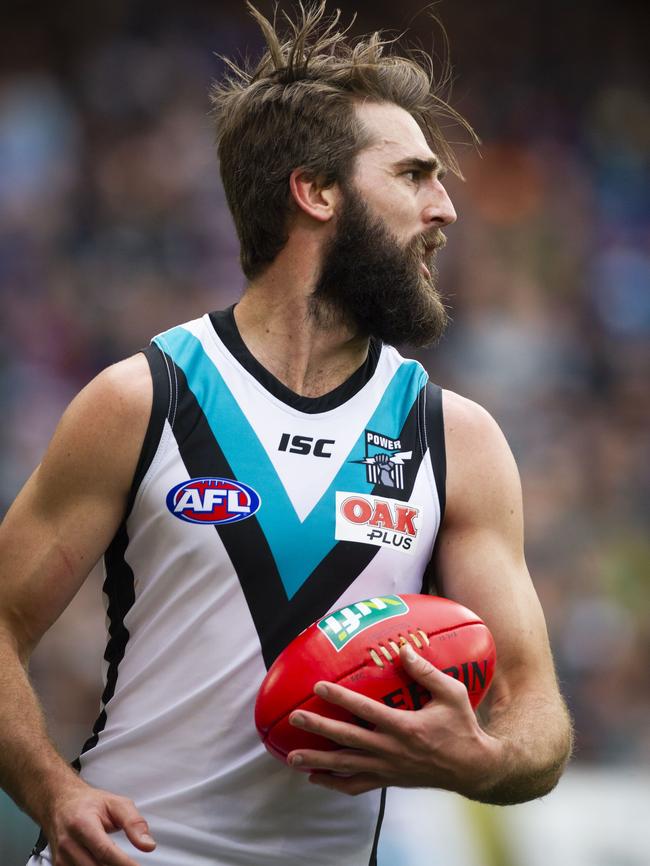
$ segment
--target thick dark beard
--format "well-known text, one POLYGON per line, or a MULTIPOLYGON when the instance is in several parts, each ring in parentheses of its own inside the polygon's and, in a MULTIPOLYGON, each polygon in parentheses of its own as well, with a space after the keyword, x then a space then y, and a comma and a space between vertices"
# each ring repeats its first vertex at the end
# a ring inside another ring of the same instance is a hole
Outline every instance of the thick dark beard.
MULTIPOLYGON (((375 337, 390 345, 406 343, 419 347, 433 344, 442 336, 448 321, 448 315, 434 283, 436 272, 432 261, 434 252, 425 257, 426 239, 419 236, 404 249, 379 217, 374 217, 357 191, 347 187, 336 230, 325 252, 321 273, 311 297, 310 313, 324 328, 343 323, 359 335, 375 337), (431 275, 431 281, 422 273, 421 265, 424 261, 431 275)), ((444 237, 440 231, 436 240, 441 247, 444 242, 444 237)))

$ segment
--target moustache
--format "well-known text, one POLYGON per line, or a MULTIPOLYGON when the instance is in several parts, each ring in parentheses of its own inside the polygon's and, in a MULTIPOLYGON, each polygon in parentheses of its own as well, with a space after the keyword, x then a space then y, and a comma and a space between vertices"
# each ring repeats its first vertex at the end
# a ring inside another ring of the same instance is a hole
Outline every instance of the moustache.
POLYGON ((443 232, 439 228, 433 233, 426 236, 419 236, 414 239, 410 246, 410 250, 420 259, 429 258, 446 245, 447 239, 443 232))

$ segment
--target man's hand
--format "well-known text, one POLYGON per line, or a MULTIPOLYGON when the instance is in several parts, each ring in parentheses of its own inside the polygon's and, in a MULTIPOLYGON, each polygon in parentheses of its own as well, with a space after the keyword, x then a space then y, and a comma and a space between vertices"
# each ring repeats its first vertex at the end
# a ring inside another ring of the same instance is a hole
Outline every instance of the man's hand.
POLYGON ((373 731, 356 725, 333 720, 302 710, 294 712, 290 718, 290 724, 326 737, 344 747, 337 751, 295 750, 288 755, 289 764, 298 769, 308 768, 317 771, 308 777, 312 783, 353 795, 392 785, 403 787, 439 787, 474 797, 497 777, 502 744, 482 730, 471 707, 466 688, 462 683, 443 673, 406 645, 401 648, 401 660, 407 673, 431 693, 433 700, 420 710, 413 712, 392 708, 333 683, 318 683, 314 691, 325 700, 344 707, 373 726, 373 731))
POLYGON ((149 852, 155 848, 155 842, 149 833, 148 825, 131 800, 90 786, 78 779, 78 784, 58 797, 53 806, 51 819, 44 828, 52 852, 53 866, 139 866, 136 862, 118 847, 108 834, 123 830, 131 843, 142 852, 149 852))

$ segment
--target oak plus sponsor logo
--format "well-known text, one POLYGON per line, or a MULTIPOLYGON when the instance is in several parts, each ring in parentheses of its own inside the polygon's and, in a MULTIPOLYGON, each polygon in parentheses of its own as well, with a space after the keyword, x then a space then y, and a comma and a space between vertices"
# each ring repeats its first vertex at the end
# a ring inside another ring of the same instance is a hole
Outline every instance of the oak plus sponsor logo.
POLYGON ((335 539, 360 542, 412 554, 416 549, 422 516, 422 509, 393 499, 357 493, 336 491, 336 520, 335 539))
POLYGON ((326 637, 337 652, 345 646, 351 638, 362 632, 369 627, 381 621, 405 614, 409 611, 408 605, 398 596, 381 596, 354 603, 334 612, 318 622, 318 629, 326 637))
POLYGON ((167 508, 174 516, 184 521, 197 524, 216 525, 230 524, 246 519, 256 513, 261 504, 261 497, 253 488, 246 484, 230 479, 214 477, 202 477, 187 480, 177 485, 168 492, 166 499, 167 508))
POLYGON ((404 463, 412 459, 412 450, 404 450, 400 439, 392 439, 382 434, 366 429, 364 435, 365 458, 359 460, 351 461, 365 465, 366 471, 366 479, 369 484, 404 490, 404 463))

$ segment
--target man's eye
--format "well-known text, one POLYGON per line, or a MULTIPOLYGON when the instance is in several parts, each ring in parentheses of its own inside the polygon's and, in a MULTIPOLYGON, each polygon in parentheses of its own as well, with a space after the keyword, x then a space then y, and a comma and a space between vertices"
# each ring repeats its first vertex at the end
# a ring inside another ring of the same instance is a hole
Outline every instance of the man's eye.
POLYGON ((404 173, 408 180, 415 183, 419 182, 421 178, 421 171, 413 169, 414 170, 409 170, 404 173))

